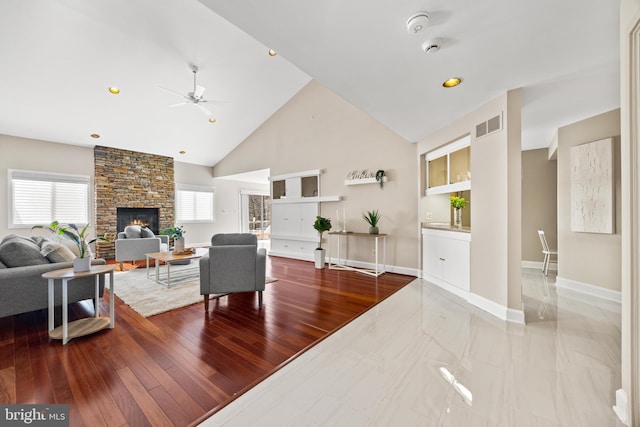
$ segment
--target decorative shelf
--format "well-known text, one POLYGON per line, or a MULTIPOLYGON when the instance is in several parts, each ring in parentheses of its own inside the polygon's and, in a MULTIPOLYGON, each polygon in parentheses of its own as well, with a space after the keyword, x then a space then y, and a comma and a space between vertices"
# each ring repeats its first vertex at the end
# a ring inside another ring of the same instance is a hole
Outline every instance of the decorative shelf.
POLYGON ((321 196, 319 197, 313 197, 291 198, 286 198, 272 199, 271 202, 273 204, 300 203, 308 203, 331 202, 336 202, 341 200, 341 196, 321 196))
MULTIPOLYGON (((379 181, 376 180, 376 178, 361 178, 359 179, 355 179, 345 180, 343 184, 348 186, 351 185, 372 184, 379 184, 379 181)), ((388 180, 387 176, 383 176, 383 182, 387 182, 388 180)))

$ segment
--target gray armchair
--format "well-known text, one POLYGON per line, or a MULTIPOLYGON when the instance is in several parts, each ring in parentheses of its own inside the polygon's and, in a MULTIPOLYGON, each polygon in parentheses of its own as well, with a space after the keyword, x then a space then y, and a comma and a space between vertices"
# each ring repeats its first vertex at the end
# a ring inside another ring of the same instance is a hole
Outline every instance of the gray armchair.
POLYGON ((169 251, 169 236, 164 235, 156 236, 148 229, 137 226, 127 226, 124 232, 119 232, 115 244, 115 250, 116 260, 120 265, 122 271, 124 261, 133 261, 146 260, 146 254, 156 252, 169 251))
POLYGON ((205 312, 209 310, 209 294, 217 294, 241 292, 258 292, 260 307, 262 303, 262 292, 265 288, 266 262, 266 249, 257 249, 257 239, 255 235, 245 233, 241 234, 217 234, 212 237, 208 255, 206 255, 199 260, 200 276, 200 293, 204 296, 205 312))

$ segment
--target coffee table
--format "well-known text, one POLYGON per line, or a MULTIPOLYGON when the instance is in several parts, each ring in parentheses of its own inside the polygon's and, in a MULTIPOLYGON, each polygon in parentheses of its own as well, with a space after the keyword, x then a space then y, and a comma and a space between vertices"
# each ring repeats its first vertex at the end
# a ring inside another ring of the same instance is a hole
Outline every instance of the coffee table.
MULTIPOLYGON (((150 259, 155 260, 155 279, 156 283, 165 285, 167 288, 171 288, 171 265, 184 262, 186 260, 192 260, 201 258, 208 253, 208 248, 196 248, 195 253, 182 255, 180 254, 175 254, 171 251, 148 253, 146 254, 146 264, 147 278, 150 278, 150 272, 149 263, 150 259), (160 276, 160 262, 164 262, 167 266, 166 281, 162 280, 160 276)), ((196 272, 199 267, 196 263, 196 272)))
POLYGON ((41 276, 48 280, 48 324, 49 336, 53 339, 61 339, 64 346, 71 338, 83 336, 108 328, 113 329, 115 325, 114 320, 114 277, 115 265, 92 265, 90 271, 76 272, 71 268, 55 270, 45 273, 41 276), (68 282, 75 279, 94 276, 95 280, 94 308, 95 312, 93 318, 82 318, 68 323, 68 282), (99 316, 99 276, 108 274, 110 278, 109 286, 110 304, 110 314, 108 318, 99 316), (62 284, 62 325, 54 329, 54 286, 55 280, 61 280, 62 284))

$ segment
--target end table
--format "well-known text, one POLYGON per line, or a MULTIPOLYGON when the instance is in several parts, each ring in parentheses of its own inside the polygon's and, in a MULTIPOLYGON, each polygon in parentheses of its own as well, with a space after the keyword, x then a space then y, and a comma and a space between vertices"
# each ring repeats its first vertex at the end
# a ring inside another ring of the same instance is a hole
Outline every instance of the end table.
POLYGON ((114 320, 114 272, 116 269, 116 265, 92 265, 90 271, 76 272, 71 268, 56 270, 44 273, 42 277, 48 280, 48 324, 49 336, 53 339, 62 339, 63 345, 66 345, 70 339, 91 334, 106 328, 113 329, 115 325, 114 320), (68 282, 75 279, 94 276, 95 279, 94 309, 95 313, 93 318, 85 318, 76 320, 68 323, 68 282), (110 275, 109 289, 110 301, 110 317, 99 317, 99 275, 110 275), (61 280, 62 284, 62 325, 54 329, 54 286, 55 280, 61 280))

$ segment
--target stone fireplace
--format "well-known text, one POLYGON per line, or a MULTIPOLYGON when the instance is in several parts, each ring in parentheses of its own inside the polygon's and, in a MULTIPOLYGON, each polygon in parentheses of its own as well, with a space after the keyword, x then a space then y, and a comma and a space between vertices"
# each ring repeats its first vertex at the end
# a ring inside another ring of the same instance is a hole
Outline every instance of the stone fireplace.
MULTIPOLYGON (((174 163, 173 158, 101 146, 95 146, 94 151, 95 172, 94 177, 95 184, 96 232, 98 236, 104 236, 106 232, 114 235, 121 230, 118 220, 118 207, 132 209, 145 209, 152 208, 157 210, 157 217, 155 227, 150 227, 154 233, 174 225, 175 205, 175 194, 174 163)), ((96 255, 101 258, 115 258, 114 243, 99 242, 96 246, 96 255)))

